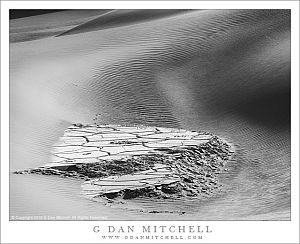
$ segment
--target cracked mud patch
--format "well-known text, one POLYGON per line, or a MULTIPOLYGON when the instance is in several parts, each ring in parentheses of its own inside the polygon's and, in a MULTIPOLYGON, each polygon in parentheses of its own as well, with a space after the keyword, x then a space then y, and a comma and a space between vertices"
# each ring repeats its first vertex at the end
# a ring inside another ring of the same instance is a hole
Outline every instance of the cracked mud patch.
POLYGON ((230 158, 233 153, 229 145, 217 137, 207 133, 166 128, 150 127, 127 127, 107 125, 99 126, 84 126, 80 124, 75 124, 67 129, 64 135, 53 147, 52 158, 48 164, 38 168, 15 172, 19 174, 31 174, 54 175, 83 179, 85 180, 82 185, 82 194, 89 198, 99 201, 101 199, 110 203, 121 203, 135 199, 153 200, 172 199, 204 199, 212 196, 222 188, 217 177, 225 168, 225 164, 230 158))

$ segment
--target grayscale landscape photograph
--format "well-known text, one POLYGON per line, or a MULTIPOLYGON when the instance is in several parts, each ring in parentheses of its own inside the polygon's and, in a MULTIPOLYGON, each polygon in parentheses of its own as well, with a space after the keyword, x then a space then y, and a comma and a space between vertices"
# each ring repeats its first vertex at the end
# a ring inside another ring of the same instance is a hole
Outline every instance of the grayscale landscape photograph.
POLYGON ((9 65, 10 133, 9 212, 10 220, 227 220, 291 220, 291 13, 289 9, 92 9, 9 9, 9 65))

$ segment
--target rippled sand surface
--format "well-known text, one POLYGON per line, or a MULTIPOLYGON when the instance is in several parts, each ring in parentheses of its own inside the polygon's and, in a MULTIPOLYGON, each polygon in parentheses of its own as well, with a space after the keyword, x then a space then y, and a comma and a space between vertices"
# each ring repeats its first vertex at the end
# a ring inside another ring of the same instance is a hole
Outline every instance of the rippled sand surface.
POLYGON ((64 208, 66 215, 79 215, 84 208, 84 215, 95 216, 95 209, 98 209, 97 216, 102 214, 110 219, 118 218, 137 219, 154 219, 163 217, 169 219, 289 219, 290 213, 290 12, 286 10, 201 10, 152 14, 157 18, 143 18, 142 14, 138 21, 132 21, 131 13, 80 12, 56 13, 38 16, 44 21, 37 21, 32 17, 11 21, 10 70, 10 171, 39 166, 49 161, 51 147, 72 123, 99 124, 142 125, 182 128, 187 130, 208 131, 223 138, 235 146, 236 154, 226 174, 222 175, 224 187, 223 195, 208 202, 180 203, 179 208, 195 208, 193 216, 139 214, 133 211, 108 210, 76 195, 70 195, 76 186, 66 179, 55 179, 48 177, 15 175, 11 177, 11 215, 61 215, 64 208), (36 207, 32 207, 32 199, 49 199, 36 207), (50 211, 49 207, 54 201, 64 207, 50 211), (49 29, 54 33, 40 34, 49 29), (53 24, 54 19, 59 19, 58 23, 53 24), (63 185, 64 194, 60 193, 63 185))

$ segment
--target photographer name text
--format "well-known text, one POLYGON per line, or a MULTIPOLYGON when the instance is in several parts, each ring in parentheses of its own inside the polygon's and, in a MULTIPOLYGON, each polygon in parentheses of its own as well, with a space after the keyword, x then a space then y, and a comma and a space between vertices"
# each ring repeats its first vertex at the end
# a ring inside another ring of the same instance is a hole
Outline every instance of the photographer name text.
POLYGON ((204 233, 212 233, 212 228, 208 225, 204 226, 200 225, 128 225, 124 226, 116 225, 110 225, 102 227, 103 226, 96 225, 94 226, 93 227, 93 232, 97 233, 124 234, 144 233, 151 234, 172 234, 177 233, 181 234, 204 233))

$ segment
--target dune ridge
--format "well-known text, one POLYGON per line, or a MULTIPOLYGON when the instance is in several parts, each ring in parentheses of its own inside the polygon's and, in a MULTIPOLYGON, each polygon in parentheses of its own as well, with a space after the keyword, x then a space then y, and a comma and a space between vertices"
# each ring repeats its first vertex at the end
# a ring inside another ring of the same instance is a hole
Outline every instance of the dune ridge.
POLYGON ((56 36, 61 36, 100 30, 111 28, 115 28, 120 27, 126 25, 138 24, 147 21, 155 20, 166 17, 184 13, 188 11, 192 11, 193 10, 179 9, 143 9, 143 10, 140 9, 136 10, 113 10, 105 13, 94 19, 82 24, 77 26, 56 36))

